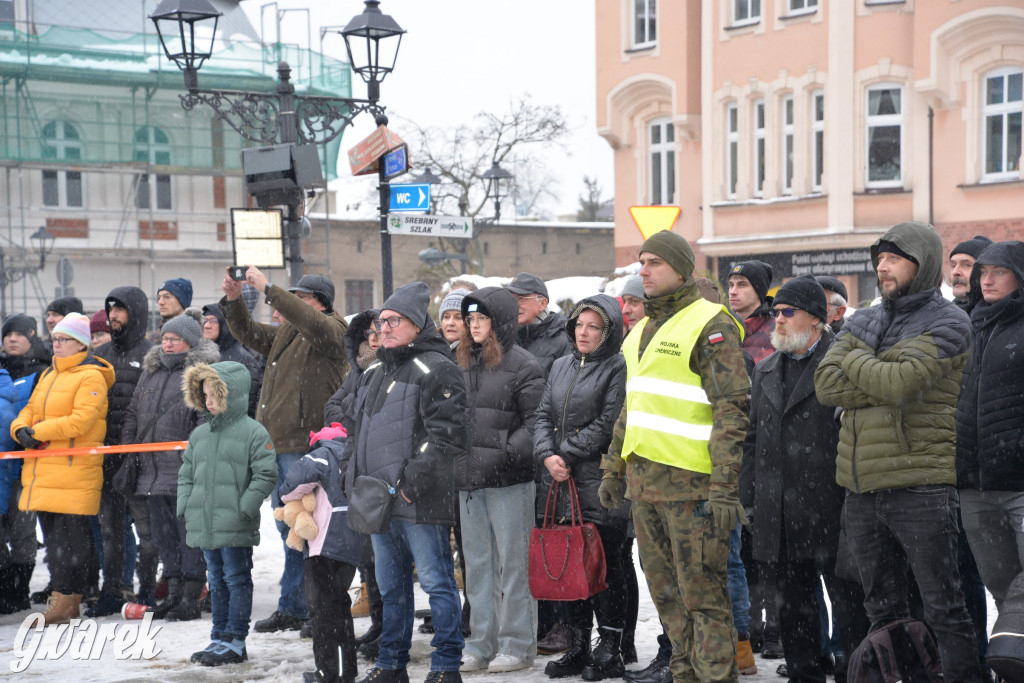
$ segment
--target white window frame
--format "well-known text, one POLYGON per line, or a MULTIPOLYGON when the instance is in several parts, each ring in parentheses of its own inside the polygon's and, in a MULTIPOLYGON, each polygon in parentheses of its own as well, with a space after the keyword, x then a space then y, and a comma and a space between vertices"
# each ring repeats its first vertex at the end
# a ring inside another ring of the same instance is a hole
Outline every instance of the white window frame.
MULTIPOLYGON (((139 175, 139 181, 136 200, 136 207, 142 210, 163 211, 174 211, 174 198, 171 175, 165 174, 155 174, 155 183, 150 182, 149 174, 144 173, 139 175), (161 205, 161 199, 166 196, 165 205, 161 205)), ((155 126, 136 129, 136 137, 140 130, 146 130, 147 136, 147 143, 135 141, 135 159, 140 160, 145 160, 151 165, 165 165, 170 163, 172 148, 169 136, 162 130, 155 126), (169 141, 161 142, 156 140, 156 131, 169 141), (166 155, 166 162, 161 159, 161 155, 166 155), (146 159, 139 159, 140 153, 146 159)))
POLYGON ((1007 142, 1009 138, 1007 134, 1009 118, 1015 114, 1022 119, 1022 99, 1010 100, 1005 99, 1009 96, 1009 81, 1016 75, 1024 87, 1024 71, 1019 67, 1005 67, 985 73, 982 82, 982 114, 981 121, 982 182, 986 182, 1016 179, 1020 179, 1020 155, 1015 159, 1010 158, 1007 142), (995 117, 1000 117, 1002 124, 1001 157, 999 165, 1000 170, 989 172, 989 142, 987 132, 988 120, 995 117), (988 81, 1001 77, 1003 84, 1003 103, 988 104, 988 81))
POLYGON ((726 146, 725 153, 726 169, 725 180, 726 198, 732 200, 736 199, 738 180, 738 145, 739 141, 738 122, 738 104, 734 102, 727 105, 726 110, 726 146))
POLYGON ((657 15, 656 0, 627 0, 632 4, 631 17, 631 46, 635 49, 642 49, 655 46, 657 42, 657 15), (638 39, 638 32, 642 32, 644 40, 638 39))
POLYGON ((825 117, 824 107, 825 103, 823 90, 813 90, 811 100, 811 161, 810 165, 811 171, 811 186, 813 192, 820 192, 822 188, 822 180, 825 170, 825 161, 824 157, 825 147, 825 139, 824 135, 825 117))
POLYGON ((650 174, 648 197, 651 205, 672 205, 674 201, 675 181, 675 143, 674 126, 670 118, 662 117, 651 121, 648 125, 648 167, 650 174), (659 142, 652 141, 657 130, 659 142))
POLYGON ((792 195, 794 173, 794 129, 795 106, 793 94, 786 94, 781 101, 781 148, 782 152, 781 161, 782 195, 792 195))
POLYGON ((818 0, 788 0, 788 16, 797 16, 805 14, 810 14, 816 12, 818 8, 818 0))
POLYGON ((762 0, 730 0, 732 7, 732 26, 740 26, 758 23, 761 17, 761 4, 762 0))
POLYGON ((766 152, 765 117, 766 113, 765 106, 765 100, 761 98, 754 101, 752 108, 753 130, 753 149, 754 153, 753 176, 754 197, 763 197, 766 171, 766 152))
MULTIPOLYGON (((41 172, 43 205, 52 208, 84 208, 84 199, 83 174, 79 171, 46 169, 41 172), (47 186, 56 183, 56 201, 47 202, 47 186), (72 188, 77 184, 77 203, 74 202, 72 188)), ((54 149, 52 157, 44 157, 58 162, 71 161, 80 161, 82 157, 82 138, 79 129, 72 123, 58 119, 48 123, 43 129, 45 135, 47 127, 53 126, 53 137, 43 137, 43 146, 54 149), (66 138, 66 127, 72 129, 77 137, 73 138, 66 138)))
POLYGON ((866 87, 864 104, 865 118, 864 143, 864 171, 865 189, 872 189, 902 188, 904 183, 904 175, 906 151, 905 142, 906 137, 904 112, 905 90, 904 85, 900 83, 880 83, 866 87), (899 175, 896 179, 871 180, 870 152, 871 142, 871 129, 878 127, 892 127, 896 125, 899 129, 899 175), (891 114, 874 115, 870 114, 870 99, 872 91, 893 90, 899 92, 899 113, 891 114))

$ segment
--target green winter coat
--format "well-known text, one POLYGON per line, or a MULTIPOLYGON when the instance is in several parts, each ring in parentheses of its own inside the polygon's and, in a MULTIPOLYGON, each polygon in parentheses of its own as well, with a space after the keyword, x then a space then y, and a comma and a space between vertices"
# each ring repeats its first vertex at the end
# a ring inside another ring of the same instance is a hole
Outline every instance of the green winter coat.
POLYGON ((211 365, 197 364, 187 369, 181 382, 187 407, 205 413, 206 423, 193 430, 178 476, 177 515, 186 525, 186 543, 191 547, 206 549, 259 545, 260 509, 263 500, 269 496, 277 481, 276 451, 266 429, 247 415, 250 374, 241 363, 230 361, 211 365), (203 388, 204 382, 213 387, 220 412, 215 416, 207 410, 203 388))
POLYGON ((821 404, 843 408, 837 462, 836 483, 855 493, 938 484, 955 484, 955 417, 961 379, 971 342, 971 326, 966 314, 939 292, 943 255, 942 242, 931 226, 912 221, 890 228, 870 249, 876 266, 878 241, 890 241, 919 262, 918 270, 905 295, 856 312, 845 324, 836 341, 815 371, 815 390, 821 404))

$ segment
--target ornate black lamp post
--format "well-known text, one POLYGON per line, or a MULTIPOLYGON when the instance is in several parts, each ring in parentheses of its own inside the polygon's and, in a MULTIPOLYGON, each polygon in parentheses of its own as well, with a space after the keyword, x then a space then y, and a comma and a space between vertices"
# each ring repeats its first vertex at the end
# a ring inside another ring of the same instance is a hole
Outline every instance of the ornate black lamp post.
POLYGON ((39 256, 39 264, 8 265, 8 256, 0 245, 0 319, 6 319, 7 315, 6 300, 6 291, 8 286, 24 278, 29 274, 44 270, 46 258, 54 248, 56 238, 46 227, 42 226, 30 236, 33 251, 39 256))
MULTIPOLYGON (((352 19, 341 32, 353 70, 367 83, 368 97, 364 99, 295 95, 295 88, 290 82, 291 67, 283 61, 278 66, 279 81, 275 93, 199 89, 197 72, 212 53, 220 13, 206 0, 163 0, 151 16, 167 57, 183 71, 187 92, 180 95, 183 108, 189 112, 198 104, 204 104, 213 109, 216 115, 246 139, 262 145, 283 144, 323 144, 335 138, 362 112, 370 112, 378 121, 384 118, 384 108, 378 104, 381 82, 393 69, 404 30, 389 16, 381 13, 378 0, 365 0, 364 12, 352 19)), ((286 235, 291 281, 296 282, 302 273, 299 207, 303 201, 301 187, 288 204, 286 235)))
POLYGON ((494 160, 490 169, 482 175, 486 190, 486 196, 494 202, 495 208, 495 213, 494 222, 496 223, 500 220, 501 210, 500 200, 508 194, 510 184, 513 177, 511 173, 502 168, 498 162, 494 160))

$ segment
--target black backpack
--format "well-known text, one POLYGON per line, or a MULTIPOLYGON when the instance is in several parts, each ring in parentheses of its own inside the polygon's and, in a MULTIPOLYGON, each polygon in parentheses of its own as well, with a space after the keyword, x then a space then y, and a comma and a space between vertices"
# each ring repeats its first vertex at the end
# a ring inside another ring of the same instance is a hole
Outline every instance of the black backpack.
POLYGON ((934 683, 943 681, 939 651, 931 631, 921 622, 907 618, 883 624, 876 624, 850 657, 847 679, 848 683, 934 683))

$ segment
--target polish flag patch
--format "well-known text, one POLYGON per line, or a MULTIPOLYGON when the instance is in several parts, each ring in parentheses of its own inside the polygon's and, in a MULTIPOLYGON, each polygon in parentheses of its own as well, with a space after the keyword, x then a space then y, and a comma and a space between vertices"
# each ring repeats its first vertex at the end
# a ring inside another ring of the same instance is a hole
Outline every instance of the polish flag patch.
POLYGON ((708 342, 711 344, 715 344, 724 341, 724 336, 721 332, 717 332, 708 336, 708 342))

